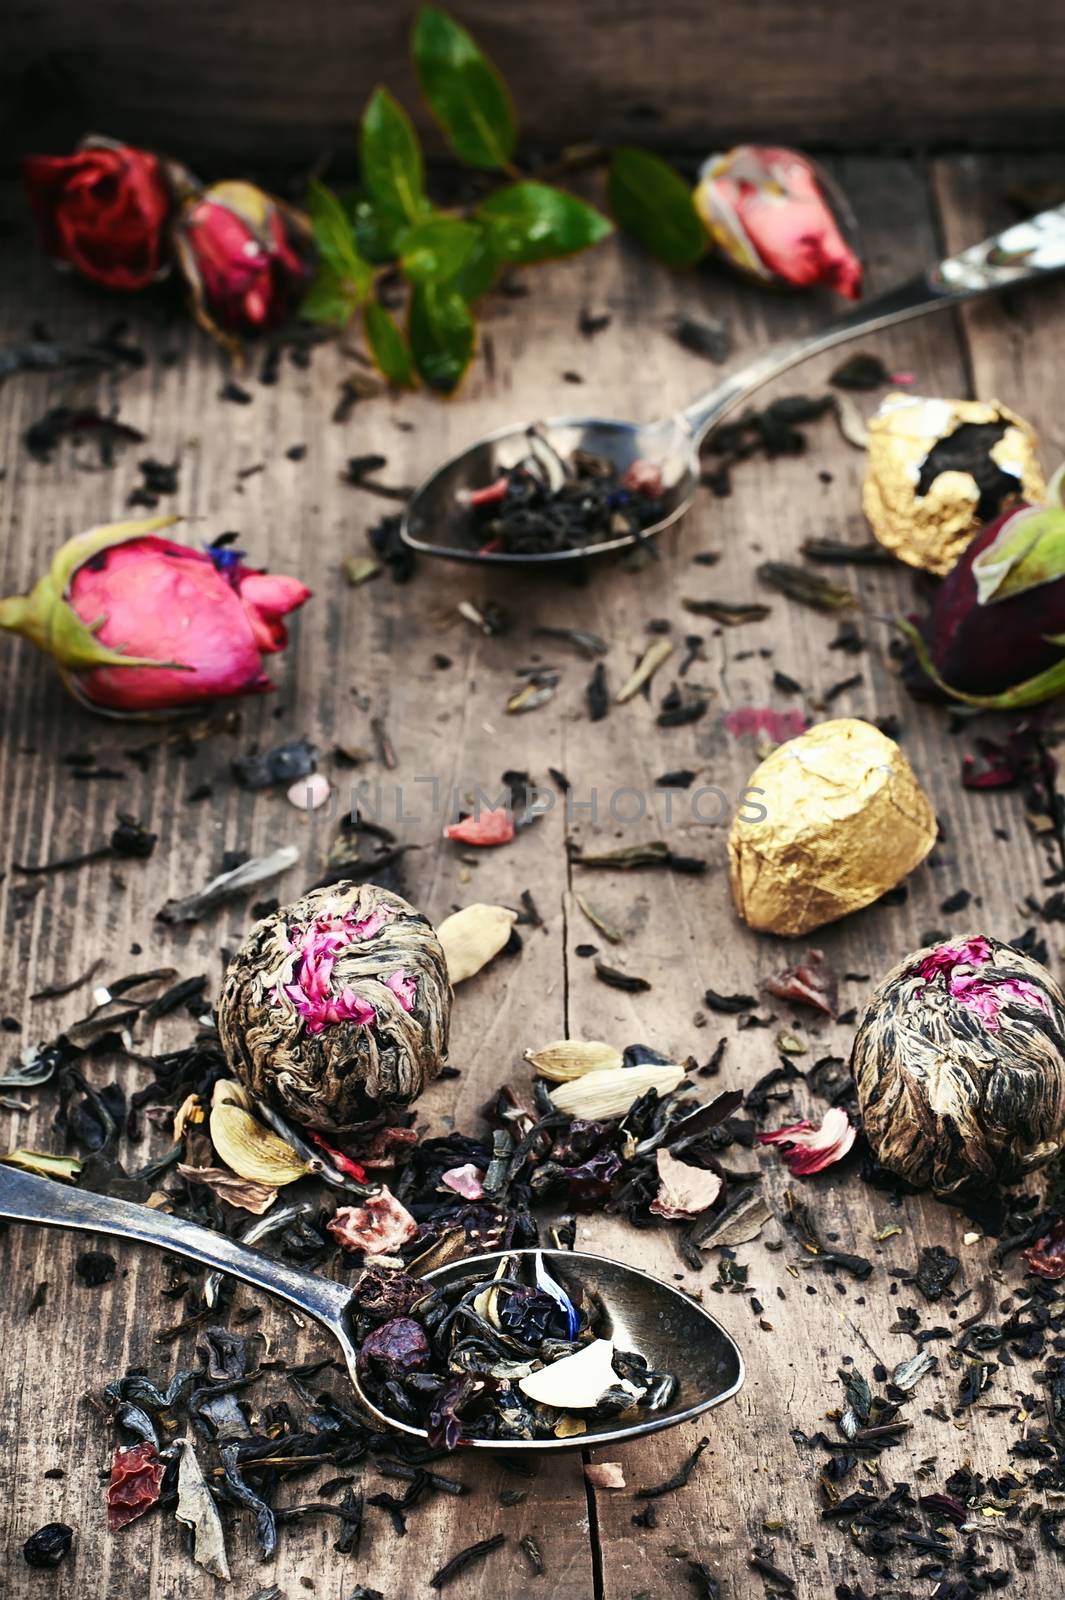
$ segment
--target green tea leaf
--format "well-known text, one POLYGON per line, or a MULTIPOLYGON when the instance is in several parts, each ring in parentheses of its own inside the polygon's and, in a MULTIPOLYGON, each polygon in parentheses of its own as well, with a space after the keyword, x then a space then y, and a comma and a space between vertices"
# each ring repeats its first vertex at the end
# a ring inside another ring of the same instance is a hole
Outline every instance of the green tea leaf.
POLYGON ((475 224, 439 215, 405 229, 396 242, 403 272, 411 282, 443 282, 452 278, 466 262, 480 241, 481 230, 475 224))
POLYGON ((468 304, 473 304, 493 289, 499 270, 500 262, 494 249, 489 229, 476 222, 478 238, 473 250, 452 281, 453 286, 468 304))
POLYGON ((612 223, 598 211, 565 191, 536 182, 521 182, 500 189, 480 204, 476 214, 489 230, 493 250, 500 259, 514 263, 530 263, 570 254, 595 244, 612 232, 612 223))
POLYGON ((439 126, 456 154, 471 166, 487 169, 505 167, 512 157, 516 141, 516 125, 511 97, 502 77, 465 29, 443 12, 427 6, 420 11, 413 32, 413 55, 421 89, 439 126))
POLYGON ((421 220, 428 208, 424 188, 424 164, 418 137, 405 111, 386 89, 379 87, 370 98, 363 116, 361 132, 361 159, 363 182, 371 198, 387 212, 400 213, 410 222, 421 220))
POLYGON ((386 309, 375 301, 371 301, 364 308, 364 326, 367 343, 376 364, 383 375, 389 382, 398 386, 407 387, 413 383, 413 369, 411 353, 406 338, 386 309))
POLYGON ((453 286, 428 282, 415 284, 410 300, 408 334, 417 370, 428 388, 448 394, 457 386, 472 357, 475 340, 475 322, 462 296, 453 286))
POLYGON ((658 157, 635 148, 622 148, 614 151, 608 181, 609 204, 617 221, 653 254, 672 267, 691 266, 704 254, 708 246, 707 236, 694 205, 690 188, 676 171, 658 157))

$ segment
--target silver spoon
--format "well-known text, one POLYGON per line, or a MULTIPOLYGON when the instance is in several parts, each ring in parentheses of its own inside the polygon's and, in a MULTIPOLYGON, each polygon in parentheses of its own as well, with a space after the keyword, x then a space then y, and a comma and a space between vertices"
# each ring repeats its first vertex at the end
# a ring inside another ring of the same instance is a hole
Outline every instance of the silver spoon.
MULTIPOLYGON (((640 536, 648 539, 679 519, 688 508, 699 484, 699 447, 709 432, 730 412, 764 385, 801 361, 847 341, 909 319, 990 293, 1040 280, 1065 268, 1065 206, 1038 214, 926 270, 922 275, 858 306, 819 331, 772 346, 674 416, 648 424, 598 418, 557 418, 535 425, 535 431, 565 462, 577 449, 604 457, 622 471, 637 459, 659 464, 666 489, 667 513, 640 536)), ((455 560, 502 565, 555 564, 628 548, 637 541, 629 533, 584 547, 537 554, 480 551, 464 540, 465 498, 470 491, 487 486, 530 454, 530 426, 522 424, 504 427, 469 446, 436 469, 417 487, 405 510, 400 532, 407 545, 419 552, 455 560)))
MULTIPOLYGON (((608 1323, 601 1331, 618 1349, 643 1355, 655 1370, 675 1373, 679 1384, 670 1405, 634 1424, 618 1425, 615 1418, 591 1423, 586 1433, 573 1438, 540 1440, 470 1439, 462 1442, 472 1448, 507 1451, 572 1449, 630 1440, 691 1420, 736 1394, 745 1377, 744 1363, 738 1347, 718 1321, 676 1289, 635 1268, 589 1253, 545 1249, 542 1254, 549 1271, 563 1286, 579 1284, 599 1297, 608 1323)), ((321 1323, 338 1340, 357 1399, 381 1424, 424 1440, 427 1432, 382 1412, 361 1387, 349 1313, 350 1289, 288 1264, 198 1225, 145 1206, 86 1192, 0 1164, 0 1218, 101 1233, 151 1244, 223 1272, 285 1300, 321 1323)), ((503 1259, 537 1252, 510 1250, 456 1260, 424 1274, 425 1283, 446 1286, 464 1277, 489 1278, 503 1259)))

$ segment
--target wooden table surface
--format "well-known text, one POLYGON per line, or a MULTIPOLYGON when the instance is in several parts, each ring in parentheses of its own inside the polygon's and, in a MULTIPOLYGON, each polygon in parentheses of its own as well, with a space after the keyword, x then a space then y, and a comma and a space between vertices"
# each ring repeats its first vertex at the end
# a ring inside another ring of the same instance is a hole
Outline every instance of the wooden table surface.
MULTIPOLYGON (((718 373, 667 335, 675 311, 727 318, 739 358, 825 314, 814 302, 764 294, 714 273, 671 275, 615 243, 576 261, 527 273, 528 298, 497 298, 486 310, 482 353, 456 401, 385 395, 358 403, 346 423, 330 420, 350 359, 329 347, 269 388, 250 376, 251 404, 225 402, 217 355, 183 320, 133 304, 129 330, 150 361, 120 384, 121 416, 149 436, 108 470, 85 470, 66 443, 45 466, 23 448, 24 428, 73 389, 69 376, 19 376, 0 387, 3 458, 0 593, 27 588, 58 543, 79 529, 122 518, 140 455, 182 460, 175 508, 191 541, 236 529, 251 561, 306 577, 317 593, 296 622, 275 695, 242 704, 239 732, 183 750, 165 742, 142 764, 128 756, 152 731, 96 721, 66 698, 43 659, 20 641, 0 640, 0 894, 5 964, 2 1009, 22 1024, 5 1051, 52 1035, 86 1010, 86 991, 48 1003, 28 998, 104 959, 102 976, 166 965, 218 981, 221 949, 234 947, 249 922, 244 901, 176 930, 153 920, 162 901, 203 885, 230 849, 258 852, 295 842, 301 860, 270 892, 291 899, 315 878, 336 824, 300 815, 279 793, 247 794, 228 779, 232 754, 289 737, 372 746, 371 718, 384 719, 399 764, 359 771, 405 802, 409 894, 434 920, 473 900, 514 903, 530 889, 546 925, 525 931, 524 951, 464 985, 456 996, 452 1059, 461 1076, 434 1086, 419 1107, 424 1126, 472 1128, 497 1085, 529 1082, 522 1050, 570 1034, 706 1057, 723 1034, 730 1039, 718 1087, 747 1087, 777 1063, 776 1028, 738 1032, 735 1018, 698 1018, 704 989, 755 991, 795 950, 738 924, 727 890, 724 821, 699 822, 675 796, 671 822, 654 778, 681 767, 737 797, 757 759, 752 741, 728 734, 721 713, 743 705, 801 707, 810 715, 900 716, 903 745, 944 823, 944 840, 912 879, 906 903, 876 906, 816 935, 839 972, 872 975, 843 985, 841 1007, 860 1003, 878 974, 936 927, 1016 937, 1029 919, 1018 904, 1047 870, 1016 793, 963 792, 958 779, 966 737, 948 737, 944 714, 909 701, 892 672, 884 614, 914 607, 914 575, 884 566, 831 574, 860 585, 866 651, 856 658, 828 650, 838 623, 760 589, 753 569, 767 557, 794 560, 805 536, 866 539, 858 494, 864 461, 827 417, 814 427, 807 456, 740 468, 729 500, 705 494, 644 571, 597 567, 590 585, 422 563, 406 587, 385 577, 351 590, 339 570, 389 504, 340 481, 347 457, 380 451, 383 481, 405 485, 480 431, 512 419, 568 411, 650 417, 687 400, 718 373), (586 626, 611 641, 606 673, 616 692, 658 618, 705 639, 705 658, 687 676, 713 697, 710 714, 690 727, 660 729, 654 717, 679 655, 660 674, 651 692, 589 723, 583 697, 591 666, 535 627, 586 626), (567 774, 575 803, 473 862, 442 839, 426 778, 463 793, 495 787, 506 768, 567 774), (711 863, 705 876, 584 874, 567 865, 567 840, 600 847, 658 837, 711 863), (153 858, 25 881, 11 864, 90 847, 108 835, 116 810, 131 811, 161 835, 153 858), (598 981, 579 947, 602 942, 574 901, 580 888, 625 932, 605 958, 651 981, 649 993, 625 994, 598 981), (724 631, 682 610, 681 596, 770 601, 766 621, 724 631), (538 659, 562 671, 556 698, 525 717, 504 714, 520 668, 538 659), (457 612, 460 601, 503 606, 511 630, 488 638, 457 612), (91 749, 121 779, 81 782, 65 756, 91 749), (609 330, 587 340, 576 332, 581 307, 612 314, 609 330), (806 698, 784 700, 770 685, 775 668, 806 685, 806 698), (943 915, 940 903, 963 886, 976 897, 968 913, 943 915), (823 693, 854 671, 861 681, 824 708, 823 693)), ((641 1232, 600 1215, 580 1220, 577 1244, 621 1257, 700 1291, 744 1349, 749 1377, 738 1398, 698 1424, 602 1456, 624 1463, 626 1491, 591 1490, 578 1452, 550 1459, 530 1484, 479 1458, 457 1463, 470 1494, 419 1510, 404 1540, 374 1521, 357 1561, 334 1553, 332 1523, 285 1528, 275 1561, 259 1562, 247 1517, 228 1518, 235 1598, 276 1583, 287 1599, 346 1600, 359 1582, 393 1599, 430 1594, 428 1577, 459 1548, 501 1529, 508 1545, 448 1589, 449 1596, 681 1597, 693 1592, 686 1557, 706 1562, 731 1600, 764 1591, 748 1560, 756 1545, 792 1577, 801 1600, 832 1596, 838 1583, 877 1585, 876 1570, 818 1510, 815 1453, 792 1441, 793 1428, 815 1433, 840 1400, 840 1362, 892 1367, 915 1347, 892 1326, 891 1268, 912 1268, 920 1245, 940 1243, 963 1256, 957 1289, 986 1275, 990 1243, 961 1244, 966 1220, 927 1198, 904 1202, 831 1174, 807 1181, 821 1226, 876 1264, 867 1284, 822 1272, 774 1219, 759 1241, 739 1248, 753 1294, 712 1295, 718 1255, 691 1274, 666 1231, 641 1232), (668 1476, 705 1430, 712 1443, 687 1489, 659 1501, 656 1530, 633 1527, 633 1490, 668 1476), (547 1570, 533 1579, 517 1541, 534 1534, 547 1570), (500 1507, 501 1487, 529 1489, 519 1506, 500 1507)), ((195 1357, 196 1331, 164 1346, 153 1335, 174 1317, 161 1258, 117 1245, 118 1279, 94 1290, 74 1278, 75 1237, 11 1227, 0 1240, 4 1361, 0 1364, 1 1591, 11 1600, 49 1592, 65 1600, 199 1600, 224 1589, 191 1563, 184 1534, 168 1514, 108 1534, 102 1489, 113 1439, 85 1396, 131 1365, 161 1381, 195 1357), (46 1577, 23 1564, 21 1541, 52 1518, 77 1529, 74 1557, 46 1577), (26 1314, 40 1282, 45 1304, 26 1314)), ((1037 424, 1048 471, 1065 452, 1060 386, 1065 288, 1050 285, 1012 301, 925 320, 863 343, 928 394, 999 396, 1037 424)), ((836 164, 861 220, 873 292, 1008 221, 1010 184, 1054 177, 1054 161, 960 157, 921 164, 853 157, 836 164)), ((957 1466, 1006 1471, 1016 1421, 988 1404, 953 1413, 958 1379, 939 1344, 939 1367, 905 1411, 913 1430, 881 1463, 886 1488, 934 1457, 935 1488, 957 1466)), ((49 272, 33 252, 12 194, 16 228, 0 344, 22 338, 38 319, 58 338, 106 328, 117 308, 49 272)), ((1027 1530, 1021 1547, 998 1541, 996 1561, 1034 1563, 1009 1592, 1046 1598, 1062 1591, 1060 1562, 1027 1530)), ((2 1144, 57 1147, 52 1091, 29 1091, 31 1114, 0 1113, 2 1144)), ((849 1051, 849 1029, 773 1002, 768 1009, 811 1042, 798 1064, 849 1051)), ((268 1303, 259 1324, 287 1360, 327 1354, 326 1337, 268 1303)), ((149 1049, 189 1039, 189 1021, 168 1019, 139 1042, 149 1049)), ((791 377, 782 390, 819 392, 838 356, 791 377)), ((790 1176, 773 1151, 760 1153, 777 1213, 790 1176)), ((800 1081, 779 1122, 824 1109, 800 1081)), ((1005 1370, 993 1400, 1008 1403, 1025 1381, 1005 1370)), ((353 778, 327 755, 323 765, 346 795, 353 778)), ((99 1083, 115 1075, 106 1061, 88 1067, 99 1083)), ((108 402, 105 381, 80 392, 108 402)), ((920 1556, 893 1561, 904 1577, 920 1556)))

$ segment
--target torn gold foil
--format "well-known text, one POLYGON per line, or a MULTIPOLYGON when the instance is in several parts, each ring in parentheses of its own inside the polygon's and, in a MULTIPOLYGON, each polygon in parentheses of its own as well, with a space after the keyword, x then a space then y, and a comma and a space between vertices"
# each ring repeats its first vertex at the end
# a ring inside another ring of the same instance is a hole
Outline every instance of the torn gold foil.
POLYGON ((728 843, 731 890, 738 914, 754 929, 797 937, 868 905, 904 879, 929 853, 937 835, 934 812, 899 746, 871 724, 854 718, 821 723, 775 749, 750 776, 745 797, 733 822, 728 843))
POLYGON ((862 506, 878 541, 905 563, 942 576, 950 571, 979 526, 1014 504, 1042 502, 1046 487, 1036 455, 1037 437, 1030 425, 998 402, 959 401, 892 392, 869 422, 868 456, 862 506), (989 449, 990 459, 1016 483, 1016 491, 1004 494, 985 519, 980 507, 981 490, 971 472, 944 469, 918 494, 923 465, 933 448, 966 424, 1003 426, 1003 434, 989 449))

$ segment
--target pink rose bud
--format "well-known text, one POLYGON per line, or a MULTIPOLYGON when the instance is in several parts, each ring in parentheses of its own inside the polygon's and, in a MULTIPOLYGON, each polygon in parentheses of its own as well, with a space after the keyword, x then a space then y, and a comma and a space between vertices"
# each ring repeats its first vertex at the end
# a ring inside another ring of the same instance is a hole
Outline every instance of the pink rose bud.
POLYGON ((179 263, 191 290, 194 313, 208 332, 226 342, 225 335, 253 334, 278 325, 294 308, 310 274, 310 229, 306 217, 247 182, 224 181, 187 197, 177 226, 176 246, 179 263))
POLYGON ((739 145, 723 154, 710 157, 703 167, 694 194, 695 205, 714 243, 741 272, 765 282, 790 285, 799 288, 828 287, 850 300, 859 298, 862 286, 862 265, 842 234, 819 171, 803 154, 785 148, 739 145))
POLYGON ((185 710, 219 697, 264 692, 274 687, 262 669, 261 655, 282 651, 288 639, 283 618, 308 600, 311 591, 297 579, 258 572, 245 566, 239 551, 212 547, 204 553, 155 535, 179 519, 163 517, 93 529, 68 541, 55 555, 50 569, 27 595, 0 600, 0 628, 26 636, 54 658, 68 687, 88 706, 111 713, 149 715, 185 710))
POLYGON ((899 623, 914 647, 915 660, 906 671, 907 686, 916 694, 939 693, 976 705, 1004 709, 1031 706, 1065 692, 1065 508, 1060 501, 1062 472, 1048 487, 1048 498, 1058 503, 1012 509, 994 520, 976 535, 938 589, 929 616, 917 626, 899 623))

